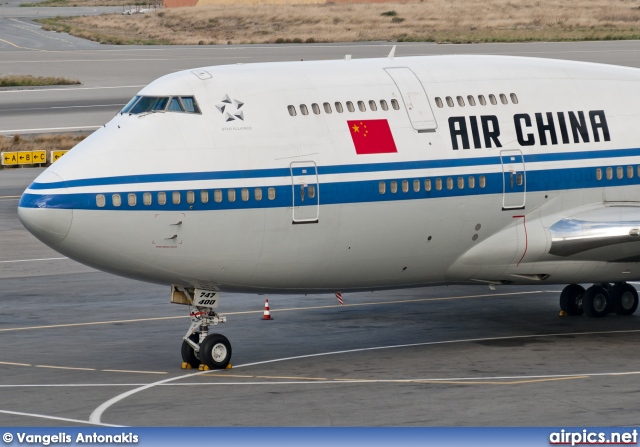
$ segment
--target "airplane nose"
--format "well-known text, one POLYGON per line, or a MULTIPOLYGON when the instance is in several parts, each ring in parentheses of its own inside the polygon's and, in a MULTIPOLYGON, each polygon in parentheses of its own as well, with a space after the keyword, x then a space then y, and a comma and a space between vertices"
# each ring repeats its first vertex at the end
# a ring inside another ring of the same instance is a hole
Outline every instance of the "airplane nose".
POLYGON ((64 201, 59 201, 61 191, 60 186, 65 184, 60 176, 52 172, 46 171, 23 193, 19 203, 18 215, 21 222, 31 233, 44 243, 53 248, 65 239, 71 227, 73 216, 73 210, 64 208, 64 201), (46 188, 46 183, 50 183, 57 188, 52 195, 46 188), (38 185, 38 189, 30 189, 36 184, 38 185))

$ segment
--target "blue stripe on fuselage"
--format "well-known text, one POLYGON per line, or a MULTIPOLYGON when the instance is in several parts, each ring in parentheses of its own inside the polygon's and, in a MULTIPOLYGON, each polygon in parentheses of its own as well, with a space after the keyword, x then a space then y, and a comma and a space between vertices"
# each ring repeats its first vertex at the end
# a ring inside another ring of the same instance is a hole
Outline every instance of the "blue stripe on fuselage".
MULTIPOLYGON (((206 172, 147 174, 72 180, 67 180, 63 182, 41 183, 35 182, 28 187, 33 190, 54 189, 77 187, 173 182, 181 182, 211 180, 245 179, 287 177, 291 176, 291 171, 289 167, 283 168, 206 172)), ((379 163, 327 166, 318 167, 318 175, 342 174, 427 169, 501 165, 500 156, 487 157, 456 159, 379 163)), ((559 153, 529 154, 524 156, 525 163, 561 161, 578 161, 602 158, 615 158, 640 156, 640 148, 559 153)), ((294 168, 294 174, 299 176, 304 168, 294 168)))

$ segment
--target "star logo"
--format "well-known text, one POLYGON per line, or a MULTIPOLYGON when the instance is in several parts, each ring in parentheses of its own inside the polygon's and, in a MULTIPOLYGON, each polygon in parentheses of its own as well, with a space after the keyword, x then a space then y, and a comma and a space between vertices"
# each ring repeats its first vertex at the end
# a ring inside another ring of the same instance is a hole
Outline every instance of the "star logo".
POLYGON ((216 107, 224 117, 226 122, 233 121, 237 119, 244 121, 244 112, 240 109, 245 105, 242 101, 235 99, 230 98, 226 93, 220 103, 216 104, 216 107))

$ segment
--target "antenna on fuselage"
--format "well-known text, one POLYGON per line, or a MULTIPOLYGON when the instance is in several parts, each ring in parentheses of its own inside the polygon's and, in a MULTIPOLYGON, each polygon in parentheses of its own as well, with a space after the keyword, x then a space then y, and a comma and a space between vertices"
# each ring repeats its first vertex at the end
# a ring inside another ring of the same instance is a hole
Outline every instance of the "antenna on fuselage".
POLYGON ((395 54, 396 46, 397 45, 394 45, 391 50, 388 56, 389 61, 390 60, 393 60, 395 54))

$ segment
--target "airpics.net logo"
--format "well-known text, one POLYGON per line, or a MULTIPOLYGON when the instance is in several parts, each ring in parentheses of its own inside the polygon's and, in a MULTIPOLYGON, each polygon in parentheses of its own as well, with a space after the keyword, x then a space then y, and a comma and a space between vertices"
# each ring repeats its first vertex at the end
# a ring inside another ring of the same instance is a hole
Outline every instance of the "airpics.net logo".
POLYGON ((569 445, 573 446, 582 445, 638 445, 638 433, 637 429, 627 431, 613 432, 608 433, 604 432, 591 431, 584 429, 581 431, 567 431, 563 429, 559 432, 554 432, 549 435, 549 445, 569 445))
POLYGON ((123 433, 112 435, 105 435, 94 433, 79 433, 74 437, 64 432, 51 435, 30 434, 22 432, 14 434, 8 432, 3 434, 3 442, 10 445, 14 440, 20 445, 30 445, 47 446, 61 444, 70 444, 74 441, 74 445, 89 444, 112 444, 129 445, 139 443, 139 436, 132 433, 123 433))

